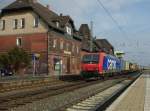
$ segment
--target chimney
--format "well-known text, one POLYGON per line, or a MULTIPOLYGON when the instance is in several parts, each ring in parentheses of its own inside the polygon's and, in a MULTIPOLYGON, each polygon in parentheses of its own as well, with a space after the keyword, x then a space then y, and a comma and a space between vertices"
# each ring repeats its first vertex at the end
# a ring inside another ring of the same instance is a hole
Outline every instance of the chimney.
POLYGON ((46 8, 50 9, 50 4, 49 6, 47 3, 46 8))
POLYGON ((61 14, 60 12, 60 16, 63 16, 62 12, 61 14))

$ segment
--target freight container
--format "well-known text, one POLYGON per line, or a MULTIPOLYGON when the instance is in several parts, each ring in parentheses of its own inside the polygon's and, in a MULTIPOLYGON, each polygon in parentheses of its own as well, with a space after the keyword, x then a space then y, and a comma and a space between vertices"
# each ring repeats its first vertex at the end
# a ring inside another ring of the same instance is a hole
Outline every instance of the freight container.
POLYGON ((121 71, 121 63, 119 59, 115 57, 110 55, 106 55, 104 58, 103 66, 103 70, 108 73, 110 72, 114 73, 112 72, 117 72, 121 71))
POLYGON ((124 62, 124 67, 125 71, 129 71, 130 69, 129 64, 131 64, 127 61, 124 62))

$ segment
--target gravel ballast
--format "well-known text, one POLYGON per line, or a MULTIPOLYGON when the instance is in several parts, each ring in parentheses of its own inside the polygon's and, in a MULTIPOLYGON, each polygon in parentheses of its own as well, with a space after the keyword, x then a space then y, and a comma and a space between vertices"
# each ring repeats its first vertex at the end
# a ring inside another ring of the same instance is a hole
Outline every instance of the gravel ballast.
POLYGON ((117 83, 121 82, 121 80, 119 79, 117 80, 108 80, 101 83, 97 84, 82 88, 69 92, 60 94, 60 95, 50 97, 37 101, 32 102, 34 103, 29 103, 25 105, 17 107, 18 108, 9 109, 12 111, 55 111, 60 108, 64 108, 62 107, 65 106, 71 103, 73 103, 79 101, 81 97, 82 98, 84 97, 86 98, 91 96, 99 92, 103 91, 103 90, 112 86, 116 84, 117 83))

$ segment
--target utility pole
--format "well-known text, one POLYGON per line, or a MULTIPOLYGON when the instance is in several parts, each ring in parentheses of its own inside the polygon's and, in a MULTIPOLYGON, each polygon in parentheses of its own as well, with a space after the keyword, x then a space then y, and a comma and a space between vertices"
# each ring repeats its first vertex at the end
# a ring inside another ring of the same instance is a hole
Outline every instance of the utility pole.
POLYGON ((91 31, 90 44, 90 52, 93 52, 93 21, 91 21, 91 31))

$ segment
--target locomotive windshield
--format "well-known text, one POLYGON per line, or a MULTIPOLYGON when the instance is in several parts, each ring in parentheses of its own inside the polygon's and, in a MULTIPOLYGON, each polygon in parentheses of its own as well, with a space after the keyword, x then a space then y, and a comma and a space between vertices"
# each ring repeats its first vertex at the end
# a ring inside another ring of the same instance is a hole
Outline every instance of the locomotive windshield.
POLYGON ((82 63, 89 63, 93 64, 94 63, 98 63, 99 61, 99 55, 97 54, 91 54, 89 55, 85 55, 83 56, 82 63))

